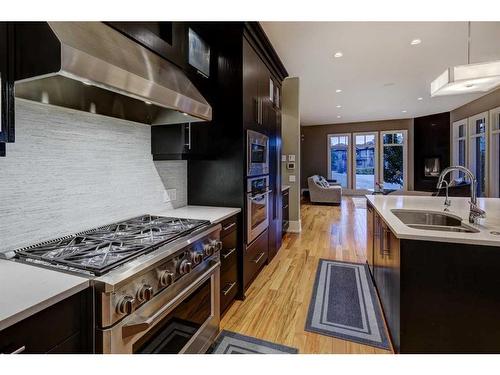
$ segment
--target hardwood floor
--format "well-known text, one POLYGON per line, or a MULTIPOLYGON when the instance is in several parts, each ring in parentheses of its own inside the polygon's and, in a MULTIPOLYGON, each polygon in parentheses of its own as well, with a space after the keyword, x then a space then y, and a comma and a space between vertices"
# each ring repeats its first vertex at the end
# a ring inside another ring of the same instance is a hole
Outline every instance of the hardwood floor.
POLYGON ((340 206, 322 206, 305 203, 301 204, 302 233, 298 234, 287 233, 284 238, 283 245, 277 255, 270 264, 266 266, 253 283, 247 292, 245 301, 236 301, 222 319, 221 328, 242 334, 297 348, 300 353, 357 353, 370 354, 391 352, 372 347, 305 331, 305 323, 319 258, 357 262, 366 262, 366 199, 359 197, 344 197, 340 206))

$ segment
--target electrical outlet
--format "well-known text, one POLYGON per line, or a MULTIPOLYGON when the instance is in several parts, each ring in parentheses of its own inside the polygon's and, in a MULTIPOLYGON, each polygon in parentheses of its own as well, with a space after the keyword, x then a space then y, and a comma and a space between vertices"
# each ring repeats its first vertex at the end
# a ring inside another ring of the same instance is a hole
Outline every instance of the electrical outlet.
POLYGON ((163 191, 163 199, 164 203, 165 203, 177 200, 176 199, 176 189, 168 189, 163 191))

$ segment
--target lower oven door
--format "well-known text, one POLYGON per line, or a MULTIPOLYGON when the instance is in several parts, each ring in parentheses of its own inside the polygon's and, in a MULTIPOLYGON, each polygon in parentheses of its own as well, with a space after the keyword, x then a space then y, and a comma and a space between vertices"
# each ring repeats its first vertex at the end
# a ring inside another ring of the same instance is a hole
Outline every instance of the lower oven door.
POLYGON ((261 233, 269 226, 269 193, 272 191, 266 191, 266 192, 254 195, 255 194, 249 193, 247 196, 247 240, 248 244, 252 242, 261 233))
POLYGON ((149 301, 142 307, 113 327, 97 332, 97 338, 101 343, 103 353, 148 353, 152 354, 159 353, 171 354, 190 353, 205 353, 213 342, 219 332, 220 314, 219 300, 220 276, 220 262, 217 260, 200 273, 186 275, 183 284, 190 284, 180 291, 178 285, 174 284, 149 301))

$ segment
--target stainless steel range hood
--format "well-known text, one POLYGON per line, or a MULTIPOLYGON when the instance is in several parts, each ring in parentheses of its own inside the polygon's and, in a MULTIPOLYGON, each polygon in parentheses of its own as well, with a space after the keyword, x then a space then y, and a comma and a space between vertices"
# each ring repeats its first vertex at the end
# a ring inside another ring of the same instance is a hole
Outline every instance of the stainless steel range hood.
POLYGON ((212 120, 212 108, 196 88, 179 68, 108 26, 100 22, 39 22, 35 23, 19 23, 16 27, 16 76, 15 91, 16 97, 129 120, 153 125, 202 121, 212 120))

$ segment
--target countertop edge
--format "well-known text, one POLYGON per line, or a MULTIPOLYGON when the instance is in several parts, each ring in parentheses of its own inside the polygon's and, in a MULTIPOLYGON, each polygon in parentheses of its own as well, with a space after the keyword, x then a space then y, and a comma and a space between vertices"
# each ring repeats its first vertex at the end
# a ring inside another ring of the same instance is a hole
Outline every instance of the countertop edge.
POLYGON ((10 327, 19 322, 26 319, 51 306, 84 290, 90 286, 90 280, 83 280, 81 283, 76 285, 50 297, 46 299, 12 315, 0 321, 0 332, 5 329, 10 327))
POLYGON ((442 236, 437 235, 427 235, 423 233, 418 233, 416 229, 408 228, 406 233, 400 230, 390 223, 392 222, 387 218, 385 213, 380 210, 374 202, 375 199, 373 195, 365 195, 366 199, 382 218, 396 237, 402 240, 411 240, 422 241, 437 242, 461 244, 483 246, 487 246, 500 247, 499 242, 490 239, 472 238, 473 239, 462 238, 446 237, 444 233, 442 236))

